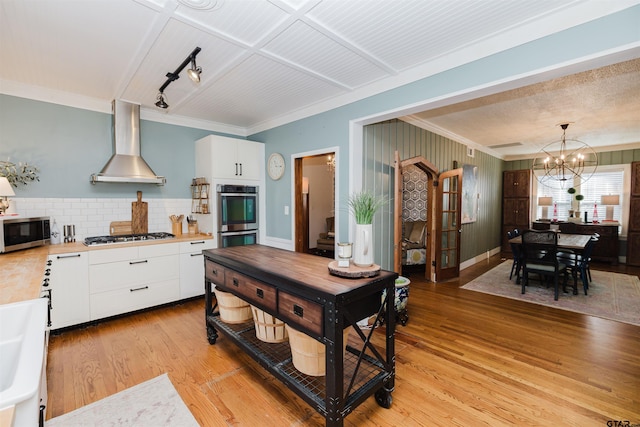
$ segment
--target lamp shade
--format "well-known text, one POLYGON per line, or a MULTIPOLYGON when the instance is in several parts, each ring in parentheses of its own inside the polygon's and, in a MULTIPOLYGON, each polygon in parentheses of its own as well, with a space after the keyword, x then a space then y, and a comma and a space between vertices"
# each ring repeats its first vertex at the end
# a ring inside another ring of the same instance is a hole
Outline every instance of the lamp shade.
POLYGON ((546 197, 539 197, 538 200, 538 205, 541 206, 552 206, 553 204, 553 199, 554 198, 545 196, 546 197))
POLYGON ((619 200, 619 195, 605 195, 601 196, 601 204, 604 205, 619 205, 620 201, 619 200))
POLYGON ((0 177, 0 197, 12 196, 16 196, 13 190, 11 185, 6 177, 0 177))

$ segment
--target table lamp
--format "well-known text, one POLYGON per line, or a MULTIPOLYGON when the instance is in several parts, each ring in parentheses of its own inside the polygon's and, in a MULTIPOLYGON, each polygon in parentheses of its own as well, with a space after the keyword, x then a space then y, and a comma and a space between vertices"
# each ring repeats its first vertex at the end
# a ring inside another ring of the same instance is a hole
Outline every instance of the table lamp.
POLYGON ((9 207, 8 196, 15 196, 14 192, 11 185, 6 177, 0 177, 0 214, 4 214, 9 207))
POLYGON ((601 204, 606 206, 606 216, 605 221, 614 221, 613 218, 614 210, 614 206, 619 205, 619 195, 602 195, 601 198, 601 204))
POLYGON ((553 198, 551 197, 546 196, 544 197, 539 197, 538 200, 538 205, 542 207, 542 219, 547 221, 548 217, 548 206, 552 206, 553 204, 553 198))

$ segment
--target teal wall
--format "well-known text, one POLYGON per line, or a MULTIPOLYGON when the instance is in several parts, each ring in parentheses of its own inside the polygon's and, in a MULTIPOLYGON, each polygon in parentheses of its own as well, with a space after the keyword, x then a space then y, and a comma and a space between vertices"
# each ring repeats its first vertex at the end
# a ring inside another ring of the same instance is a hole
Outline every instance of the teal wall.
MULTIPOLYGON (((479 210, 476 222, 462 225, 461 242, 461 262, 465 261, 500 246, 502 160, 476 150, 474 157, 467 156, 465 145, 399 120, 391 120, 365 127, 363 164, 365 172, 363 186, 378 195, 394 195, 395 180, 394 154, 397 150, 402 161, 420 155, 437 167, 439 173, 453 169, 453 162, 456 161, 458 166, 469 165, 478 166, 477 190, 480 195, 479 210)), ((388 243, 393 241, 393 199, 374 219, 375 259, 383 265, 393 266, 393 245, 388 243)))
MULTIPOLYGON (((347 200, 349 184, 347 179, 351 165, 362 159, 348 159, 350 122, 420 103, 430 99, 445 98, 452 94, 467 91, 517 76, 527 75, 545 69, 550 69, 585 58, 596 56, 633 44, 637 45, 640 40, 640 30, 637 24, 640 20, 640 5, 623 11, 467 64, 341 107, 249 136, 253 140, 265 142, 266 156, 276 151, 284 155, 290 169, 289 158, 293 154, 335 145, 340 149, 341 160, 339 165, 340 185, 336 190, 341 200, 347 200)), ((266 193, 268 202, 266 215, 268 236, 285 239, 293 239, 290 219, 282 219, 282 204, 290 204, 292 200, 290 174, 278 181, 267 180, 266 193)), ((348 239, 348 215, 341 215, 337 238, 344 241, 348 239)), ((467 245, 478 245, 468 240, 462 250, 465 258, 484 253, 483 245, 469 249, 467 245)), ((346 205, 337 208, 346 211, 346 205)), ((498 181, 494 188, 500 189, 498 181)), ((392 244, 388 240, 385 245, 392 244)))
POLYGON ((141 120, 141 154, 157 175, 166 176, 167 182, 164 187, 151 184, 90 183, 90 175, 99 172, 113 154, 112 115, 108 114, 0 94, 0 159, 33 164, 40 169, 40 181, 16 189, 17 197, 94 197, 98 198, 131 197, 138 190, 143 190, 145 198, 189 198, 191 180, 194 176, 194 141, 214 132, 141 120))

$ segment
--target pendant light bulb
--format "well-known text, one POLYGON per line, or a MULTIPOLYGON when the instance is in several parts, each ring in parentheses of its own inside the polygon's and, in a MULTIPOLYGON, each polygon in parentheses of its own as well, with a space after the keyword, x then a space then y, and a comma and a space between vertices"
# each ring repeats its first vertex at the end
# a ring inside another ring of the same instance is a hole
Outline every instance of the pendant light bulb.
POLYGON ((202 71, 202 67, 196 66, 195 58, 192 58, 191 63, 191 67, 192 68, 188 69, 187 73, 190 79, 194 82, 199 83, 200 81, 200 75, 202 71))

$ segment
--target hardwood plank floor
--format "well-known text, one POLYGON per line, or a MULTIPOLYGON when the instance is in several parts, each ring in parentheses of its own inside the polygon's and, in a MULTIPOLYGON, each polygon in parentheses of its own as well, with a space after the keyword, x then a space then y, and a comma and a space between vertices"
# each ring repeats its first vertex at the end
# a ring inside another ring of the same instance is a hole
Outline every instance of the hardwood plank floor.
MULTIPOLYGON (((396 385, 391 409, 380 408, 371 397, 346 418, 345 426, 420 426, 531 425, 606 426, 609 420, 625 420, 640 426, 640 327, 460 289, 466 283, 499 263, 500 259, 495 256, 463 271, 459 279, 441 284, 428 283, 415 274, 411 275, 408 324, 396 329, 396 385)), ((47 418, 55 417, 167 372, 178 392, 202 426, 324 426, 324 419, 223 336, 213 345, 208 345, 204 324, 203 299, 197 299, 181 304, 140 313, 52 336, 49 349, 47 418)), ((591 267, 639 275, 640 268, 603 266, 591 267)))

